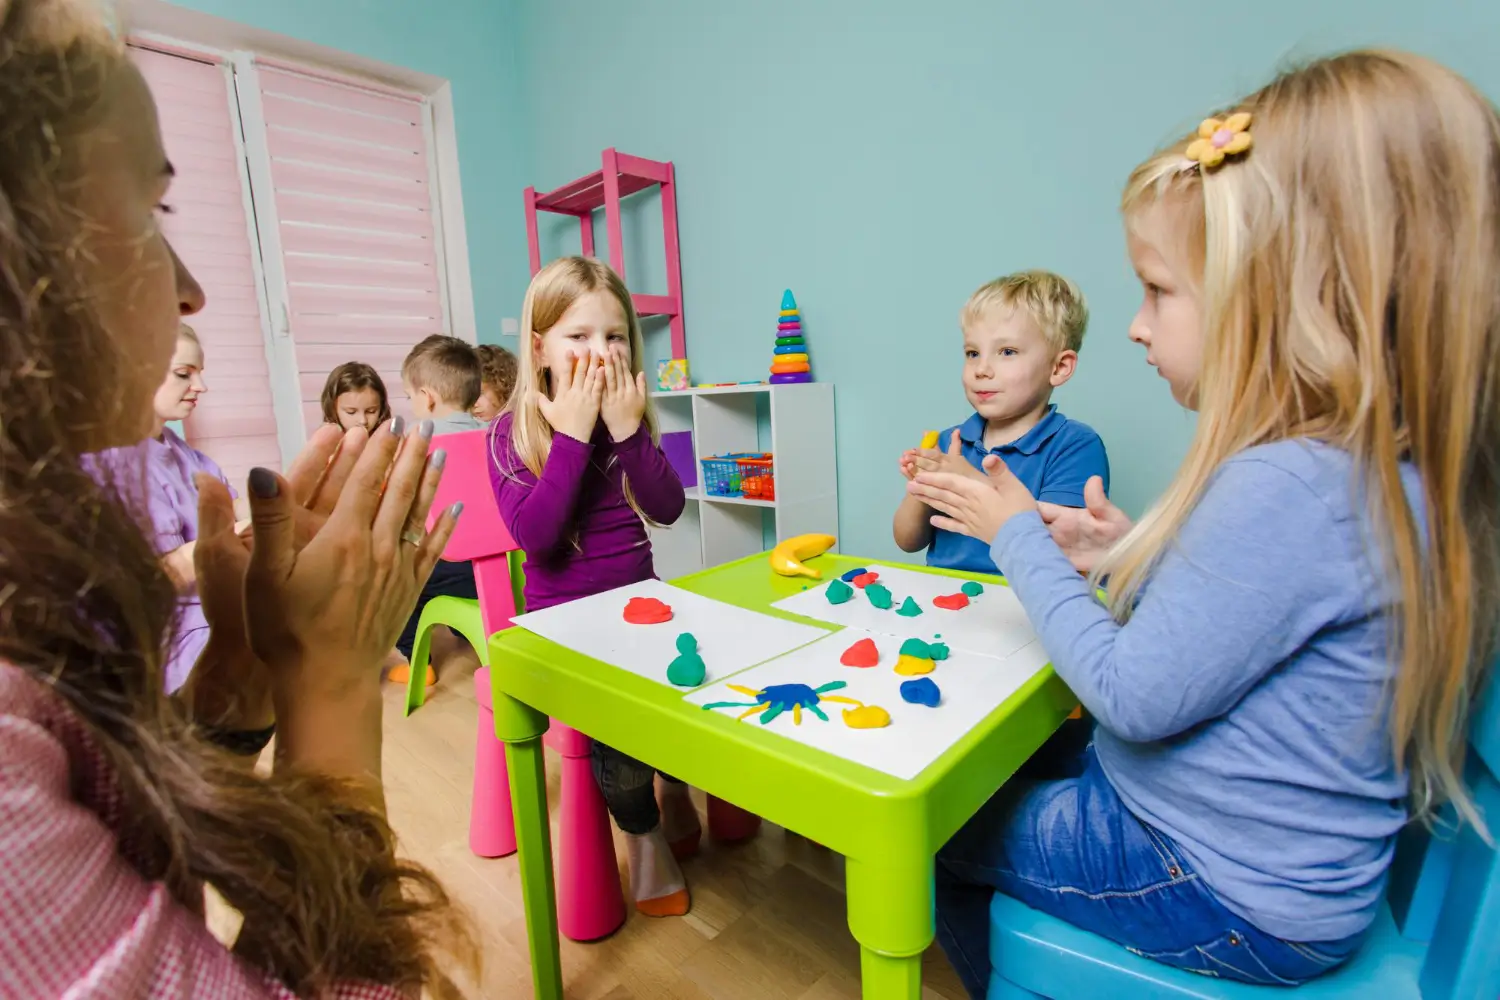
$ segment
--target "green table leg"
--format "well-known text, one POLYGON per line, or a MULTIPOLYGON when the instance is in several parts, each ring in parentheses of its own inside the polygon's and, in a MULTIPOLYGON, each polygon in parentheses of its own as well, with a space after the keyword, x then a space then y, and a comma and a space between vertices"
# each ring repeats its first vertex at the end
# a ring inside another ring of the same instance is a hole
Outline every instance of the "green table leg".
POLYGON ((556 904, 546 794, 542 736, 548 727, 548 718, 498 690, 491 690, 497 734, 505 744, 534 987, 536 1000, 560 1000, 563 996, 556 904))
POLYGON ((849 927, 861 947, 862 997, 866 1000, 920 1000, 922 956, 933 940, 933 859, 915 851, 911 861, 868 863, 852 857, 845 862, 849 927))

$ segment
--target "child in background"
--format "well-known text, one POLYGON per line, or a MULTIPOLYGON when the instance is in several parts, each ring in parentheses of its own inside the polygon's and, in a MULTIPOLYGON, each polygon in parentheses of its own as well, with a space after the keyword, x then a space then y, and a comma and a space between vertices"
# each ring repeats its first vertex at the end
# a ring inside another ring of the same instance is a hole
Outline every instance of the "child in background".
POLYGON ((489 422, 495 419, 505 407, 515 386, 517 373, 517 360, 514 354, 501 347, 485 344, 475 348, 480 360, 482 376, 480 396, 473 409, 474 416, 481 421, 489 422))
POLYGON ((207 643, 210 631, 197 592, 194 553, 198 536, 198 492, 193 476, 201 471, 229 484, 222 471, 212 459, 189 445, 166 424, 190 417, 207 388, 203 375, 205 360, 200 340, 193 329, 182 324, 168 374, 153 398, 156 430, 143 444, 101 452, 91 458, 90 467, 109 474, 116 486, 132 496, 143 485, 146 496, 133 499, 132 506, 146 517, 162 562, 179 595, 179 618, 165 673, 168 694, 182 687, 207 643), (144 457, 144 481, 139 466, 144 457))
MULTIPOLYGON (((605 263, 571 256, 554 261, 535 275, 522 306, 519 380, 508 407, 491 428, 491 480, 502 517, 526 555, 525 600, 530 612, 655 577, 646 523, 672 524, 685 508, 684 488, 659 446, 642 370, 643 346, 638 318, 623 282, 605 263)), ((638 911, 655 917, 687 913, 691 900, 673 849, 684 855, 696 848, 702 831, 685 785, 667 778, 658 805, 654 769, 595 740, 593 747, 595 773, 612 817, 626 835, 632 892, 638 911)))
POLYGON ((416 419, 432 419, 435 435, 481 429, 486 425, 470 413, 481 395, 482 371, 477 350, 465 341, 448 335, 436 334, 426 338, 413 348, 403 363, 402 373, 403 387, 412 405, 416 419))
POLYGON ((1099 538, 1130 524, 1118 510, 1051 512, 1051 533, 1027 487, 992 459, 990 482, 924 471, 909 488, 951 528, 986 542, 1039 632, 1055 668, 1097 722, 1094 744, 1063 780, 1008 785, 939 852, 937 905, 939 936, 973 996, 983 996, 989 973, 987 912, 993 888, 1173 966, 1253 983, 1295 985, 1347 960, 1379 911, 1397 834, 1408 821, 1408 801, 1424 816, 1448 800, 1463 820, 1485 829, 1462 779, 1468 705, 1483 689, 1500 619, 1500 547, 1493 507, 1500 476, 1500 116, 1482 93, 1445 67, 1405 53, 1365 51, 1328 58, 1285 74, 1136 168, 1123 197, 1127 244, 1146 297, 1129 331, 1181 404, 1199 412, 1184 464, 1157 505, 1081 580, 1099 538), (1107 580, 1107 606, 1093 594, 1107 580))
MULTIPOLYGON (((1101 480, 1091 489, 1108 490, 1108 462, 1103 442, 1091 427, 1062 415, 1050 401, 1051 393, 1073 376, 1089 317, 1083 295, 1072 281, 1047 271, 1033 270, 1009 275, 984 284, 970 298, 959 314, 965 360, 961 376, 965 395, 975 412, 967 421, 940 434, 937 448, 909 449, 900 457, 900 471, 909 482, 919 471, 951 471, 983 481, 982 462, 988 455, 998 455, 1040 500, 1070 507, 1085 507, 1085 487, 1094 476, 1101 480)), ((966 572, 998 573, 985 543, 931 525, 932 510, 911 494, 905 494, 894 517, 893 532, 897 546, 907 553, 927 549, 927 565, 966 572)))
MULTIPOLYGON (((426 337, 409 352, 402 366, 403 387, 411 403, 415 419, 432 422, 434 436, 483 429, 485 425, 469 413, 479 395, 481 376, 479 360, 473 346, 458 338, 439 334, 426 337)), ((442 596, 477 599, 477 587, 471 562, 439 560, 397 642, 397 650, 406 662, 391 666, 386 676, 394 683, 407 683, 410 673, 410 662, 421 612, 432 598, 442 596)), ((444 662, 455 656, 477 660, 470 645, 445 627, 434 630, 431 662, 444 662)), ((426 683, 435 684, 438 672, 429 664, 426 683)))
POLYGON ((322 415, 325 422, 339 425, 346 431, 357 426, 364 426, 371 434, 392 415, 384 382, 374 368, 365 363, 350 361, 339 366, 329 373, 321 398, 322 415))

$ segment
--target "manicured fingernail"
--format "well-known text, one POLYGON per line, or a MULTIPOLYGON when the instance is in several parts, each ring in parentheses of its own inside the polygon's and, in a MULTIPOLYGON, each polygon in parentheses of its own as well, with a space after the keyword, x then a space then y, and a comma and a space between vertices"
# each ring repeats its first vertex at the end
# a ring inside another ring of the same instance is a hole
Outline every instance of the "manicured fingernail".
POLYGON ((430 440, 433 436, 435 428, 433 420, 428 419, 420 422, 417 429, 421 438, 425 440, 430 440))
POLYGON ((398 415, 393 418, 390 427, 392 435, 398 437, 403 435, 405 428, 405 421, 404 417, 398 415))
POLYGON ((430 456, 429 463, 429 468, 436 470, 442 470, 446 461, 446 450, 439 449, 430 456))
POLYGON ((254 496, 260 499, 273 499, 279 495, 279 483, 274 473, 265 468, 255 467, 250 472, 248 478, 249 487, 254 496))
POLYGON ((453 504, 449 509, 449 513, 455 520, 460 516, 464 509, 464 502, 460 501, 453 504))

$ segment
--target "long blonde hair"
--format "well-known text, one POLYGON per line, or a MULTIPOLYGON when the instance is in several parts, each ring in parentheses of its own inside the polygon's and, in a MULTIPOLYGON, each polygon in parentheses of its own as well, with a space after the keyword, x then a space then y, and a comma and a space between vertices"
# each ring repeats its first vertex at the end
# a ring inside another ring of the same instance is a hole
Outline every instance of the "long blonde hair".
POLYGON ((86 463, 83 453, 98 447, 105 427, 117 427, 150 400, 132 398, 120 373, 138 364, 129 342, 139 331, 109 327, 96 285, 84 269, 78 240, 93 222, 79 201, 80 182, 98 167, 87 138, 108 121, 110 96, 123 93, 132 70, 122 41, 110 35, 91 0, 0 0, 0 381, 0 588, 8 597, 0 625, 0 660, 19 667, 69 705, 112 766, 110 794, 118 793, 127 822, 120 853, 141 878, 163 884, 178 907, 201 914, 206 881, 245 918, 235 950, 258 972, 271 972, 299 996, 321 996, 342 980, 372 981, 446 998, 460 995, 453 974, 473 964, 472 931, 429 870, 396 857, 393 830, 360 788, 318 774, 284 767, 259 778, 206 739, 201 724, 164 693, 163 659, 178 607, 174 589, 124 497, 145 474, 143 468, 115 472, 86 463))
MULTIPOLYGON (((639 319, 623 279, 604 262, 583 256, 569 256, 552 261, 534 276, 523 300, 517 381, 504 412, 512 414, 511 446, 532 475, 540 477, 551 449, 553 430, 542 414, 539 402, 543 394, 548 393, 550 377, 534 343, 551 329, 581 296, 604 290, 617 300, 626 318, 632 376, 643 371, 644 344, 639 319)), ((660 442, 653 408, 648 397, 643 419, 654 444, 660 442)), ((626 476, 622 483, 627 502, 645 522, 652 523, 638 505, 626 476)))
POLYGON ((1199 268, 1204 321, 1202 364, 1196 387, 1200 420, 1185 460, 1165 494, 1096 572, 1109 578, 1113 613, 1124 621, 1157 560, 1187 520, 1221 462, 1256 444, 1298 437, 1321 440, 1351 453, 1383 558, 1399 594, 1392 616, 1391 730, 1398 763, 1410 769, 1415 813, 1425 816, 1446 799, 1483 830, 1461 779, 1466 715, 1496 648, 1500 582, 1500 369, 1500 115, 1470 84, 1441 65, 1401 52, 1359 51, 1321 60, 1283 75, 1228 110, 1250 112, 1254 148, 1207 173, 1185 157, 1188 136, 1143 163, 1130 177, 1121 206, 1129 224, 1151 209, 1175 212, 1184 249, 1199 268), (1399 471, 1408 460, 1420 475, 1426 532, 1408 504, 1399 471))

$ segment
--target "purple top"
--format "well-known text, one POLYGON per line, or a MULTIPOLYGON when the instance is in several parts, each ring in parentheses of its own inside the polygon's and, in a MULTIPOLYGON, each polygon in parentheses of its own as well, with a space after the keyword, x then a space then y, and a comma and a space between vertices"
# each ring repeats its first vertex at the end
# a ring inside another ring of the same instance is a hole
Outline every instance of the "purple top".
MULTIPOLYGON (((187 443, 170 428, 164 428, 161 439, 148 439, 136 445, 112 449, 90 456, 91 463, 108 468, 114 483, 134 509, 147 519, 155 549, 163 555, 198 539, 198 494, 192 478, 201 471, 229 483, 217 463, 187 443), (136 483, 143 483, 147 494, 143 500, 132 501, 136 483), (144 479, 140 478, 140 462, 144 462, 144 479)), ((166 688, 169 694, 182 686, 207 642, 209 630, 195 587, 180 595, 177 628, 166 667, 166 688)))
POLYGON ((625 500, 622 482, 628 476, 631 493, 644 513, 658 524, 673 524, 683 511, 686 497, 679 478, 643 425, 630 438, 615 444, 600 421, 589 444, 556 432, 540 479, 532 474, 516 454, 510 437, 512 415, 503 413, 492 425, 490 444, 490 478, 502 519, 526 556, 525 595, 527 611, 534 611, 655 577, 646 525, 625 500))

